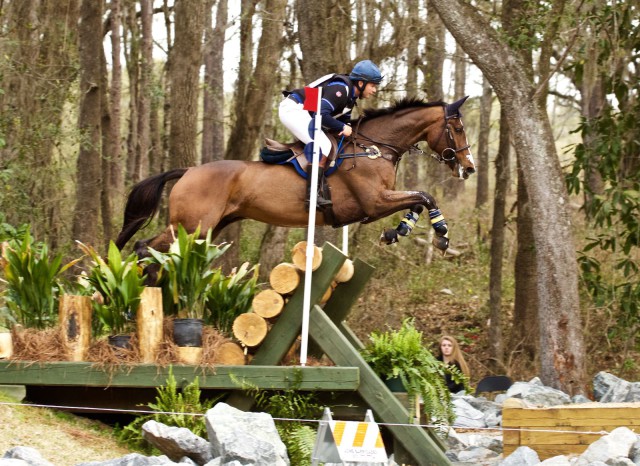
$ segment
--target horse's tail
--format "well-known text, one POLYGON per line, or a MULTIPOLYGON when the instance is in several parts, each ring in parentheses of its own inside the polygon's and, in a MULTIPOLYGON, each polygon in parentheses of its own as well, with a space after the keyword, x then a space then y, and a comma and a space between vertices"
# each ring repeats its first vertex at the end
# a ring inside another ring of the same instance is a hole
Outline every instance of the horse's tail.
POLYGON ((179 168, 153 176, 141 181, 134 186, 129 194, 124 213, 123 227, 117 238, 115 244, 121 250, 135 233, 142 228, 146 227, 158 210, 164 186, 169 181, 181 178, 187 170, 186 168, 179 168))

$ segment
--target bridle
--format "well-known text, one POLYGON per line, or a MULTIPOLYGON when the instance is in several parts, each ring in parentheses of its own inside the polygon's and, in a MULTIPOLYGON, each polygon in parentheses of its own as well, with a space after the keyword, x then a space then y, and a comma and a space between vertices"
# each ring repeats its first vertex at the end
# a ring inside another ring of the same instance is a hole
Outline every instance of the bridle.
MULTIPOLYGON (((449 121, 453 119, 461 119, 461 115, 458 113, 451 115, 446 114, 447 109, 445 105, 444 112, 445 110, 444 127, 438 139, 438 143, 446 134, 447 146, 440 154, 431 154, 439 163, 448 163, 456 161, 456 154, 470 148, 470 145, 468 144, 460 148, 457 148, 452 132, 452 126, 449 121)), ((453 131, 457 131, 454 128, 453 131)))
MULTIPOLYGON (((470 148, 469 143, 460 148, 456 148, 456 143, 451 130, 456 131, 449 122, 451 119, 461 119, 459 112, 452 115, 447 115, 447 108, 445 104, 444 109, 445 114, 444 121, 444 125, 440 135, 437 141, 438 143, 446 134, 447 146, 440 154, 432 152, 428 154, 440 163, 447 163, 456 162, 456 154, 470 148)), ((426 153, 415 144, 408 146, 400 146, 391 144, 376 140, 358 131, 361 119, 360 117, 356 126, 356 130, 352 137, 353 144, 357 146, 357 138, 360 137, 374 144, 385 147, 391 150, 395 153, 390 160, 396 164, 401 160, 403 154, 408 151, 414 151, 414 153, 423 154, 426 153)))

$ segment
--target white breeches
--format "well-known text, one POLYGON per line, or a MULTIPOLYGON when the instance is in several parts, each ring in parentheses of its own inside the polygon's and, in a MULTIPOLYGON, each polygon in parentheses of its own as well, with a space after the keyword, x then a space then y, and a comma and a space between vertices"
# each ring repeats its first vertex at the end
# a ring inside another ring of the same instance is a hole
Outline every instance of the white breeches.
MULTIPOLYGON (((313 127, 312 118, 307 110, 303 110, 303 104, 294 101, 286 97, 279 105, 279 117, 284 126, 299 140, 306 144, 312 142, 313 138, 309 133, 309 129, 313 127)), ((320 128, 316 133, 316 139, 320 146, 321 153, 327 157, 331 149, 331 142, 323 131, 320 128)))

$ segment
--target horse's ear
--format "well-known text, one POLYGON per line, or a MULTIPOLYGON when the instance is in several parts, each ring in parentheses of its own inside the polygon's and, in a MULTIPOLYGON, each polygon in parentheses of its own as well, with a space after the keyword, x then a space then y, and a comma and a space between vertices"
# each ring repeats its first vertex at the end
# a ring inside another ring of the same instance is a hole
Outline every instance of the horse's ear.
POLYGON ((464 103, 468 98, 470 96, 466 96, 453 103, 449 104, 447 104, 446 111, 446 115, 450 117, 456 115, 460 115, 459 109, 464 103))

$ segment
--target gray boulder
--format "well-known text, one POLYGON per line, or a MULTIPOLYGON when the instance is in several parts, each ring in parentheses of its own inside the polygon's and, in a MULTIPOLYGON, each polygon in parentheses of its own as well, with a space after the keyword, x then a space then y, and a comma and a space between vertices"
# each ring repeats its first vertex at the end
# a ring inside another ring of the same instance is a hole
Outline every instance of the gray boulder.
POLYGON ((133 453, 114 460, 83 463, 78 464, 75 466, 153 466, 178 465, 167 457, 163 455, 159 456, 148 457, 137 453, 133 453))
POLYGON ((537 453, 537 452, 526 446, 522 446, 517 449, 497 465, 501 466, 532 466, 537 465, 541 462, 537 453))
POLYGON ((593 383, 593 391, 595 400, 602 402, 625 402, 631 388, 631 383, 601 370, 594 378, 593 383))
POLYGON ((10 449, 5 452, 3 458, 7 459, 11 459, 22 460, 26 462, 31 466, 54 466, 52 463, 44 459, 41 455, 36 449, 29 447, 18 446, 10 449))
POLYGON ((585 452, 580 455, 573 466, 588 466, 591 462, 600 461, 607 463, 618 458, 628 458, 632 447, 638 440, 637 435, 632 431, 626 427, 620 427, 615 429, 610 433, 597 440, 588 447, 585 452))
POLYGON ((539 378, 537 377, 528 382, 517 382, 512 385, 506 393, 507 397, 521 398, 527 405, 534 406, 542 406, 546 407, 571 404, 571 397, 562 391, 549 387, 543 385, 539 378))
POLYGON ((184 457, 190 458, 197 464, 201 465, 206 463, 213 459, 209 442, 201 437, 194 434, 188 429, 168 426, 153 420, 150 420, 143 424, 142 429, 143 438, 157 448, 172 460, 178 462, 184 457))
POLYGON ((213 456, 222 458, 223 465, 235 460, 244 465, 255 464, 267 464, 271 466, 289 466, 289 461, 285 445, 280 438, 275 426, 273 419, 269 414, 259 413, 243 412, 224 403, 218 403, 204 415, 213 456))

